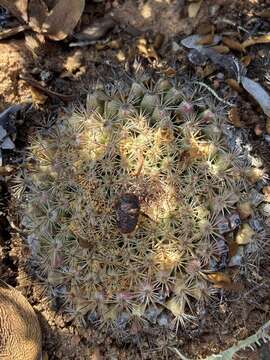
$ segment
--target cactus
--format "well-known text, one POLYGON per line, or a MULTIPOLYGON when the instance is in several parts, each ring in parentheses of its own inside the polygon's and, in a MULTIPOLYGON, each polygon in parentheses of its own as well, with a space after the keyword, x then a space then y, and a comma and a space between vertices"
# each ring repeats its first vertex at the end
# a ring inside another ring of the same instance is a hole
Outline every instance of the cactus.
MULTIPOLYGON (((228 147, 223 129, 224 115, 204 104, 201 94, 175 86, 162 79, 149 89, 137 81, 123 88, 115 87, 106 90, 100 86, 88 96, 85 109, 74 110, 66 115, 44 135, 44 132, 36 135, 29 148, 29 165, 23 176, 17 179, 14 188, 19 200, 23 223, 28 232, 32 250, 32 261, 38 265, 40 275, 49 292, 62 298, 67 310, 78 324, 93 323, 103 329, 114 331, 121 329, 129 332, 135 322, 142 327, 148 320, 146 315, 151 309, 173 321, 164 322, 177 329, 197 320, 195 309, 197 303, 207 304, 215 296, 216 290, 207 280, 205 274, 218 268, 226 253, 226 242, 224 233, 234 230, 228 219, 247 198, 254 181, 249 182, 252 167, 246 158, 228 147)), ((252 238, 256 238, 255 230, 252 238)))

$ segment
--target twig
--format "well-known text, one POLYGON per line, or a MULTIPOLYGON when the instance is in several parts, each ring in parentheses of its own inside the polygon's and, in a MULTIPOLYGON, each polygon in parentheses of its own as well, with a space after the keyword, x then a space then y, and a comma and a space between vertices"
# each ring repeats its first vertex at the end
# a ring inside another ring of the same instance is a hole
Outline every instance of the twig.
POLYGON ((24 31, 30 29, 30 26, 26 25, 22 25, 9 29, 7 29, 0 31, 0 40, 2 40, 13 36, 18 34, 19 33, 24 31))
POLYGON ((37 81, 32 78, 28 77, 24 75, 20 75, 20 79, 24 80, 25 81, 32 86, 37 89, 52 97, 56 97, 64 101, 64 102, 68 102, 73 100, 75 99, 75 95, 65 95, 48 89, 43 86, 37 81))

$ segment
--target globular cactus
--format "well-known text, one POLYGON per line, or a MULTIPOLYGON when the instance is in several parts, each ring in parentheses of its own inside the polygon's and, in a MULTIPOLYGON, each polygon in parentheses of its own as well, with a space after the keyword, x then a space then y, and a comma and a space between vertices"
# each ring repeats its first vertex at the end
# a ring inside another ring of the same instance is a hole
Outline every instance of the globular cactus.
POLYGON ((248 225, 248 217, 237 217, 239 207, 256 207, 249 196, 256 171, 240 152, 229 147, 225 136, 226 128, 223 114, 208 106, 201 93, 178 86, 173 86, 167 79, 161 79, 149 88, 139 81, 125 86, 118 85, 107 87, 100 86, 87 96, 86 108, 70 112, 45 134, 37 134, 29 149, 29 166, 23 177, 16 180, 15 193, 21 195, 21 210, 23 222, 29 233, 29 242, 32 248, 32 258, 38 265, 45 284, 52 293, 62 298, 67 310, 78 323, 92 322, 106 329, 134 331, 134 323, 139 333, 149 319, 149 312, 155 311, 158 325, 177 329, 196 319, 195 304, 210 301, 217 291, 207 279, 206 273, 223 269, 228 259, 228 246, 225 235, 240 228, 246 233, 238 236, 241 247, 248 243, 261 244, 262 231, 259 235, 248 225), (248 233, 248 241, 242 239, 248 233))
POLYGON ((41 332, 40 326, 36 315, 33 309, 24 296, 20 292, 1 281, 0 282, 0 359, 5 360, 41 360, 42 353, 41 332))

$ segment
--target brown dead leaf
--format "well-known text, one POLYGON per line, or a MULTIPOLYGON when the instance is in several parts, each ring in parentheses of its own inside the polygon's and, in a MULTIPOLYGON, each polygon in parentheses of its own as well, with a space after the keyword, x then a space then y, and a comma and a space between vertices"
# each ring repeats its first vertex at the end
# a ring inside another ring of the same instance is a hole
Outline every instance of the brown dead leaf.
POLYGON ((28 0, 15 0, 17 1, 11 0, 0 0, 0 6, 4 7, 6 9, 13 15, 20 20, 22 20, 26 22, 28 22, 28 11, 27 13, 28 5, 28 0))
POLYGON ((222 40, 223 43, 231 49, 234 50, 242 52, 245 52, 245 48, 244 47, 241 43, 236 40, 226 37, 223 37, 222 40))
POLYGON ((5 176, 9 175, 15 170, 14 166, 8 165, 4 165, 6 166, 0 166, 0 176, 5 176))
POLYGON ((74 34, 74 36, 77 40, 84 41, 95 41, 100 39, 106 35, 114 26, 115 24, 114 19, 110 16, 105 16, 102 18, 100 18, 92 23, 91 25, 87 26, 84 28, 78 33, 74 34))
POLYGON ((49 15, 43 24, 42 28, 42 32, 46 34, 50 39, 58 41, 66 38, 70 34, 77 24, 81 16, 84 9, 85 4, 85 0, 68 0, 70 1, 62 0, 58 0, 58 1, 51 11, 49 15))
POLYGON ((209 22, 205 22, 201 23, 198 27, 196 32, 198 33, 196 34, 202 35, 206 35, 210 33, 213 34, 215 32, 215 28, 213 24, 209 22))
POLYGON ((230 52, 230 51, 229 47, 222 45, 217 45, 210 48, 221 54, 225 54, 230 52))
POLYGON ((202 2, 202 0, 201 0, 197 2, 191 2, 193 3, 189 4, 188 9, 188 16, 191 18, 195 18, 197 15, 200 9, 202 2))
POLYGON ((247 55, 241 58, 241 62, 246 66, 249 66, 252 60, 252 57, 249 55, 247 55))
POLYGON ((215 272, 217 273, 207 274, 207 276, 208 280, 212 282, 214 288, 219 288, 232 291, 241 291, 244 287, 242 283, 233 283, 230 276, 228 274, 220 272, 215 272))
POLYGON ((221 272, 214 272, 216 273, 207 274, 207 279, 216 285, 220 285, 217 287, 221 287, 221 288, 225 285, 229 285, 233 282, 232 281, 229 275, 226 274, 221 272))
POLYGON ((244 92, 243 91, 242 87, 239 84, 235 79, 229 78, 231 79, 227 79, 226 82, 232 89, 240 93, 244 92))
POLYGON ((163 72, 167 77, 174 77, 176 74, 176 70, 174 68, 170 67, 166 68, 163 72))
POLYGON ((33 87, 30 87, 32 98, 32 102, 36 105, 44 105, 48 98, 49 97, 45 95, 40 91, 33 87))
POLYGON ((253 45, 263 43, 269 43, 270 41, 270 34, 267 34, 262 36, 250 38, 246 40, 242 43, 242 47, 245 48, 246 48, 253 45))
POLYGON ((230 241, 228 244, 229 251, 228 255, 230 258, 236 255, 237 253, 237 249, 238 251, 239 245, 234 241, 230 241))
POLYGON ((235 127, 239 128, 243 127, 243 122, 242 124, 241 119, 238 108, 236 107, 232 107, 234 108, 231 108, 228 114, 229 120, 235 127))
POLYGON ((209 45, 213 43, 214 38, 214 34, 209 34, 207 35, 206 35, 202 37, 197 41, 197 45, 209 45))
POLYGON ((40 32, 43 24, 49 13, 48 9, 46 5, 43 1, 44 0, 29 0, 28 11, 29 20, 29 24, 34 31, 39 32, 40 32))

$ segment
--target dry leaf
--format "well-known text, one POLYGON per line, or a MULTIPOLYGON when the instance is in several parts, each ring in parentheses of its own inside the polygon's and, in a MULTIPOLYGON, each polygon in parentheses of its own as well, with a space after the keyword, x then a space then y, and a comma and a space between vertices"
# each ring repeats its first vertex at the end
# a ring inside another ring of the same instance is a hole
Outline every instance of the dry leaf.
POLYGON ((208 280, 212 282, 214 284, 213 287, 215 288, 219 288, 228 290, 233 291, 239 291, 243 289, 243 284, 241 283, 233 283, 229 275, 221 272, 215 272, 217 273, 207 274, 207 276, 208 280))
POLYGON ((198 40, 197 45, 209 45, 213 43, 214 38, 214 34, 211 34, 203 36, 198 40))
POLYGON ((17 34, 26 30, 30 29, 31 28, 27 25, 22 25, 9 29, 7 29, 0 31, 0 40, 4 39, 17 35, 17 34))
MULTIPOLYGON (((190 49, 194 49, 201 50, 202 48, 202 46, 198 45, 198 40, 199 42, 202 37, 200 35, 194 34, 196 35, 191 35, 181 40, 181 44, 186 47, 190 49)), ((211 45, 216 45, 221 41, 221 37, 218 35, 214 35, 213 42, 211 45)))
POLYGON ((195 18, 197 15, 200 9, 202 2, 202 0, 199 0, 201 1, 191 3, 188 7, 188 16, 191 18, 195 18))
POLYGON ((12 14, 20 20, 22 19, 26 22, 28 22, 28 14, 27 10, 28 8, 28 0, 15 0, 17 1, 11 0, 0 0, 0 6, 4 7, 6 9, 12 14))
POLYGON ((226 82, 232 89, 240 93, 244 92, 243 91, 243 90, 239 84, 235 79, 229 78, 231 79, 227 79, 226 82))
POLYGON ((241 62, 244 64, 242 65, 249 66, 252 60, 252 57, 249 55, 247 55, 241 58, 241 62))
POLYGON ((214 283, 217 287, 221 287, 221 288, 227 285, 230 285, 232 282, 231 278, 226 274, 221 272, 217 272, 215 273, 207 274, 207 276, 208 280, 214 283))
POLYGON ((115 24, 112 17, 108 16, 107 17, 101 18, 100 18, 96 21, 95 21, 90 25, 84 28, 78 33, 74 34, 74 37, 79 40, 84 41, 82 40, 90 41, 94 41, 98 40, 104 36, 105 36, 107 32, 113 28, 115 24))
POLYGON ((270 41, 270 34, 268 34, 258 37, 250 38, 243 42, 242 45, 243 48, 246 48, 255 44, 265 43, 269 43, 270 41))
POLYGON ((228 114, 229 120, 235 127, 240 128, 244 125, 242 124, 238 108, 236 107, 232 107, 234 108, 231 108, 228 114))
POLYGON ((32 102, 36 105, 44 105, 48 98, 46 95, 45 95, 40 91, 33 87, 30 88, 32 97, 32 102))
POLYGON ((238 251, 239 245, 234 241, 230 241, 228 245, 229 251, 228 255, 230 258, 236 255, 237 253, 237 249, 238 251))
POLYGON ((176 74, 176 70, 174 68, 170 67, 166 68, 163 72, 167 77, 174 77, 176 74))
POLYGON ((85 4, 85 0, 59 0, 56 4, 51 11, 49 15, 43 24, 42 28, 42 32, 46 34, 50 39, 58 41, 66 38, 70 34, 77 24, 81 16, 84 9, 85 4))
POLYGON ((249 77, 242 76, 241 79, 242 84, 244 88, 250 95, 254 97, 254 98, 259 104, 267 116, 270 116, 270 97, 269 95, 260 84, 248 78, 249 77))
POLYGON ((28 10, 29 20, 29 24, 34 31, 39 32, 40 32, 43 24, 46 18, 48 17, 49 13, 48 9, 46 5, 43 1, 44 0, 29 0, 28 10))
POLYGON ((217 45, 210 48, 221 54, 225 54, 230 52, 230 50, 227 46, 221 45, 217 45))
POLYGON ((242 52, 245 52, 245 49, 242 44, 235 40, 225 37, 223 37, 222 40, 223 43, 231 49, 234 50, 242 52))

